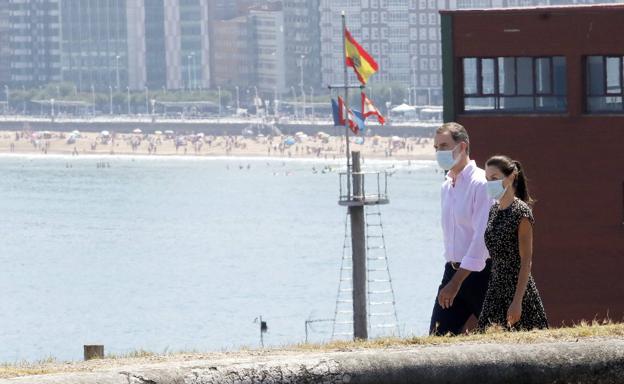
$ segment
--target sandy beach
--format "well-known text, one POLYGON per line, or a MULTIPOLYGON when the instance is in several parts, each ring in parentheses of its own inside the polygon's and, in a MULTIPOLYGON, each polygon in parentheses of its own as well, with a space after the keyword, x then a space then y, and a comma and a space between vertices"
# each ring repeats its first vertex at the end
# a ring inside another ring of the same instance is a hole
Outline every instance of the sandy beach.
MULTIPOLYGON (((168 156, 175 155, 198 156, 228 156, 292 158, 309 158, 332 159, 344 156, 345 150, 345 141, 343 137, 325 135, 309 136, 303 134, 291 136, 264 136, 248 137, 238 136, 176 135, 170 132, 145 133, 141 132, 127 133, 61 132, 0 131, 0 153, 23 154, 56 154, 81 156, 86 155, 145 155, 168 156)), ((363 157, 378 159, 417 160, 429 160, 435 158, 431 138, 405 138, 372 136, 374 137, 350 137, 350 148, 361 152, 363 157)))

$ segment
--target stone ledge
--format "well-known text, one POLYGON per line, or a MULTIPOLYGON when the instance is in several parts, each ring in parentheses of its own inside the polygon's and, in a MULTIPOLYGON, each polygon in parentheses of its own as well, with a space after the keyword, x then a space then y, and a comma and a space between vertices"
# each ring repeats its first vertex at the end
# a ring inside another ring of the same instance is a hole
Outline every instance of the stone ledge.
POLYGON ((199 360, 133 365, 95 371, 32 376, 0 380, 0 383, 29 384, 208 384, 235 383, 360 383, 364 384, 421 383, 433 384, 442 383, 624 383, 624 339, 616 339, 584 340, 576 342, 556 342, 525 344, 460 344, 379 349, 363 349, 348 351, 282 353, 278 351, 242 356, 216 358, 212 360, 199 360))

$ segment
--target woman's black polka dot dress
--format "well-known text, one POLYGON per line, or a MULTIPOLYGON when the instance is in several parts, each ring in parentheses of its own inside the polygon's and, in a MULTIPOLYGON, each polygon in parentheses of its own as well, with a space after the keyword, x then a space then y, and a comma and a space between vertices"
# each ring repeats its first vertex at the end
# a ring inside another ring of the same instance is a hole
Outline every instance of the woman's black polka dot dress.
MULTIPOLYGON (((507 209, 499 209, 499 203, 494 204, 489 213, 489 217, 485 235, 485 242, 492 260, 492 271, 478 324, 480 330, 485 330, 489 325, 497 324, 509 329, 507 325, 507 311, 512 302, 515 293, 521 262, 519 250, 518 229, 522 218, 526 217, 533 225, 534 219, 530 207, 517 197, 507 209)), ((521 318, 512 328, 516 330, 528 330, 536 328, 547 328, 548 324, 544 308, 533 278, 530 274, 523 299, 521 318)))

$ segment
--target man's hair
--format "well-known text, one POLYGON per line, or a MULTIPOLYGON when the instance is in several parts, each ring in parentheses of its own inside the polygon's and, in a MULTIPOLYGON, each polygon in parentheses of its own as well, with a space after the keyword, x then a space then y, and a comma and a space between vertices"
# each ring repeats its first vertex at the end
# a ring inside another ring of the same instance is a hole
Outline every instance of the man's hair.
POLYGON ((463 142, 467 143, 467 154, 470 155, 470 145, 469 136, 465 128, 461 125, 455 122, 450 122, 444 124, 436 129, 436 134, 439 134, 449 132, 453 140, 457 143, 463 142))

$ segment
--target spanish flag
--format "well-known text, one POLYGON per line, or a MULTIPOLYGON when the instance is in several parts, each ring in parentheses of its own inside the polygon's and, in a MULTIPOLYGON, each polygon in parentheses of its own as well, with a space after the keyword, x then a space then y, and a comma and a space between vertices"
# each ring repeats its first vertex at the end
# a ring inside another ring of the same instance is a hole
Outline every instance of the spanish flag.
POLYGON ((374 59, 354 40, 349 31, 345 27, 345 44, 346 50, 345 55, 346 61, 346 65, 353 68, 360 82, 364 85, 367 83, 369 77, 378 70, 378 66, 374 59))

